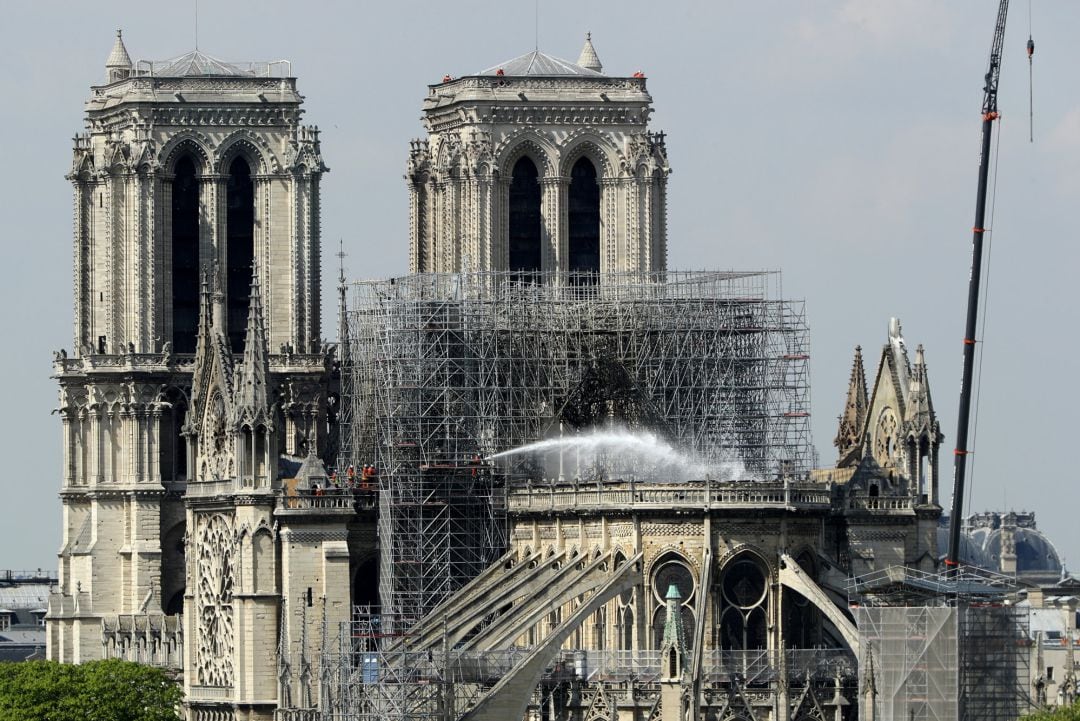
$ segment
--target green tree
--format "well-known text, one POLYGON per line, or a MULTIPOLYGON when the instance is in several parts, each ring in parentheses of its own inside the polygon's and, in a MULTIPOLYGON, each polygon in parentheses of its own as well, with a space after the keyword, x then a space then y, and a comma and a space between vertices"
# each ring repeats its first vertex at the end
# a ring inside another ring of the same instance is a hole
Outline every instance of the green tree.
POLYGON ((1050 710, 1046 710, 1027 715, 1022 717, 1021 721, 1080 721, 1080 703, 1067 707, 1061 707, 1050 710))
POLYGON ((17 663, 0 663, 0 718, 4 721, 178 721, 182 693, 178 684, 160 669, 118 660, 106 660, 74 665, 45 661, 17 663))

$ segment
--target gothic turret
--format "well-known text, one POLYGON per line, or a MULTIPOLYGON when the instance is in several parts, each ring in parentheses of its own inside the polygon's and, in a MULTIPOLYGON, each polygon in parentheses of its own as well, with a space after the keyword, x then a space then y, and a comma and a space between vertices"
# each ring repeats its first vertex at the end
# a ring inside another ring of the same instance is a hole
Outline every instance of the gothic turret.
POLYGON ((591 32, 587 32, 585 42, 577 62, 577 65, 599 73, 603 71, 603 68, 591 40, 591 32))
POLYGON ((263 308, 257 267, 253 267, 247 323, 242 363, 237 373, 236 394, 236 424, 263 424, 272 425, 267 384, 269 377, 268 351, 263 321, 263 308))
POLYGON ((878 691, 876 687, 873 647, 868 645, 866 663, 863 670, 861 694, 862 700, 861 718, 873 721, 877 720, 877 701, 878 691))
POLYGON ((686 633, 683 622, 681 595, 676 584, 670 584, 665 597, 665 620, 662 640, 660 648, 661 667, 661 721, 683 721, 682 704, 686 633))
POLYGON ((126 79, 131 75, 132 66, 132 62, 123 42, 122 35, 122 31, 118 29, 114 45, 106 62, 106 82, 111 83, 126 79))
POLYGON ((915 362, 909 384, 907 411, 908 432, 916 437, 924 436, 930 439, 939 433, 930 394, 923 345, 917 346, 915 362))
POLYGON ((257 263, 253 268, 243 358, 237 372, 233 422, 238 438, 238 486, 245 488, 269 489, 275 480, 278 453, 268 389, 269 373, 268 352, 263 322, 263 311, 257 263))
POLYGON ((665 621, 661 649, 661 657, 663 661, 663 667, 662 676, 664 680, 677 681, 682 679, 686 637, 681 610, 682 597, 676 585, 670 584, 665 597, 665 621))
POLYGON ((861 346, 856 346, 854 359, 844 412, 841 417, 838 432, 834 442, 839 452, 838 468, 857 464, 862 455, 863 441, 868 405, 865 372, 861 350, 861 346))
POLYGON ((227 337, 222 331, 223 315, 221 294, 217 287, 209 288, 204 278, 197 341, 196 360, 192 383, 192 410, 187 427, 190 467, 195 469, 194 481, 218 481, 233 477, 235 470, 235 443, 228 420, 234 416, 233 365, 227 337))

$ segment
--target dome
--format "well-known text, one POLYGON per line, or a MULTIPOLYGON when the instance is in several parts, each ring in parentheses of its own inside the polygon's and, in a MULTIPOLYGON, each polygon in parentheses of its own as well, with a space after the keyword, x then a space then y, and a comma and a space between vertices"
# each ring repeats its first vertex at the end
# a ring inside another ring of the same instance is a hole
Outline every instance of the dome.
MULTIPOLYGON (((1052 542, 1035 528, 1015 528, 1013 532, 1015 541, 1016 567, 1018 574, 1037 572, 1047 572, 1060 573, 1061 568, 1060 558, 1052 542)), ((984 553, 996 567, 1000 567, 1000 561, 1003 529, 997 529, 987 533, 983 548, 984 553)))
MULTIPOLYGON (((989 570, 996 570, 998 566, 997 560, 991 560, 983 550, 981 542, 968 533, 962 531, 960 535, 960 560, 962 564, 974 566, 989 570)), ((947 525, 939 525, 937 531, 938 554, 943 558, 947 555, 949 546, 949 529, 947 525)))

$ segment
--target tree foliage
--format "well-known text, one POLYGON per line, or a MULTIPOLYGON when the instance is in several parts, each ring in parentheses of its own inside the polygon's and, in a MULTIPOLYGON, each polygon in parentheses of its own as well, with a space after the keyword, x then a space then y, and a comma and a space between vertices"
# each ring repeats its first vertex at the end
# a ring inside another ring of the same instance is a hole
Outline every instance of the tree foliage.
POLYGON ((1059 707, 1054 709, 1041 711, 1024 716, 1021 721, 1080 721, 1080 702, 1074 705, 1067 707, 1059 707))
POLYGON ((0 719, 7 721, 178 721, 182 693, 178 683, 160 669, 120 660, 104 660, 72 665, 48 661, 37 661, 17 663, 0 663, 0 719))

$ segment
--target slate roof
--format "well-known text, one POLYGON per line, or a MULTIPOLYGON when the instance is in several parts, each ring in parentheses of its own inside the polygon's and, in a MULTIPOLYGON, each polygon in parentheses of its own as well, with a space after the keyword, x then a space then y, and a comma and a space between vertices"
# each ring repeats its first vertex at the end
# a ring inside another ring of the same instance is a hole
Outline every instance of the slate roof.
POLYGON ((558 58, 539 51, 533 51, 525 54, 479 72, 479 76, 495 76, 501 68, 505 76, 535 76, 539 77, 564 76, 604 77, 603 73, 582 66, 563 59, 558 58))
POLYGON ((158 76, 165 77, 215 76, 249 77, 254 73, 242 69, 234 65, 208 55, 198 50, 194 50, 176 58, 159 63, 154 63, 153 73, 158 76))

